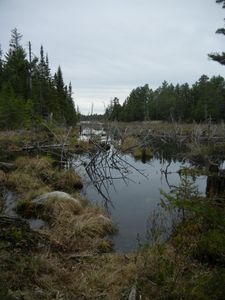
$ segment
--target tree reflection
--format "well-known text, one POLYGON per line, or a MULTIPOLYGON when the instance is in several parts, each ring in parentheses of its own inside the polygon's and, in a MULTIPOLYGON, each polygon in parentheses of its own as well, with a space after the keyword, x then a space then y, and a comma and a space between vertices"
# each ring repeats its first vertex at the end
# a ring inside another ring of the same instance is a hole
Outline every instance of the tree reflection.
POLYGON ((113 207, 113 204, 111 200, 109 191, 113 188, 116 193, 115 185, 115 181, 123 181, 127 186, 129 182, 134 182, 130 176, 134 171, 143 176, 147 178, 147 176, 142 170, 138 169, 132 164, 129 161, 129 156, 123 154, 117 149, 112 145, 111 145, 110 149, 100 144, 96 144, 96 149, 95 153, 89 153, 84 157, 80 157, 79 161, 83 165, 87 175, 93 185, 104 200, 104 205, 108 210, 109 206, 113 207))

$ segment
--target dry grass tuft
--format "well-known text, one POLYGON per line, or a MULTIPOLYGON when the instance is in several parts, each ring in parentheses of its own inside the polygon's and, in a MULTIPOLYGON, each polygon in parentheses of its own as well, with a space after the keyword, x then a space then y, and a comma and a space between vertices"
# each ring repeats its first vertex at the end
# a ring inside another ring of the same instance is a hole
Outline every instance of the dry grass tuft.
POLYGON ((3 184, 5 183, 7 177, 5 172, 1 170, 0 171, 0 183, 3 184))
POLYGON ((21 195, 25 195, 34 196, 41 193, 49 191, 49 188, 37 177, 32 176, 28 174, 17 170, 10 173, 5 183, 7 187, 15 191, 21 195))
POLYGON ((76 199, 71 197, 72 198, 61 198, 63 199, 55 198, 51 198, 46 201, 43 208, 44 209, 44 213, 50 217, 50 218, 54 219, 59 217, 61 213, 69 212, 73 215, 74 214, 75 215, 81 211, 82 209, 82 207, 79 201, 79 200, 76 199))
POLYGON ((137 138, 132 136, 128 136, 123 140, 121 145, 120 148, 122 152, 132 154, 135 159, 140 159, 145 158, 143 159, 148 159, 153 157, 153 151, 150 146, 146 147, 143 147, 143 145, 141 145, 141 143, 137 138))
POLYGON ((130 136, 128 137, 127 137, 123 140, 121 145, 120 148, 123 152, 125 152, 129 153, 140 144, 138 140, 134 137, 130 136))
POLYGON ((108 249, 112 250, 112 245, 108 242, 104 242, 103 238, 107 235, 113 234, 117 231, 113 225, 111 220, 105 216, 101 214, 90 213, 88 214, 81 211, 79 214, 67 206, 66 209, 61 209, 60 205, 58 210, 54 208, 55 210, 54 214, 57 213, 51 222, 50 235, 52 238, 69 247, 80 251, 81 250, 87 249, 90 251, 101 250, 105 252, 108 249))
POLYGON ((73 169, 68 169, 70 170, 63 170, 59 172, 55 172, 52 180, 52 184, 57 190, 61 190, 65 191, 70 192, 74 191, 74 189, 81 189, 83 186, 83 184, 80 177, 73 169))
POLYGON ((52 167, 53 160, 51 158, 47 157, 20 157, 16 159, 15 164, 18 169, 28 174, 38 177, 43 180, 45 180, 50 179, 53 175, 54 171, 52 167))

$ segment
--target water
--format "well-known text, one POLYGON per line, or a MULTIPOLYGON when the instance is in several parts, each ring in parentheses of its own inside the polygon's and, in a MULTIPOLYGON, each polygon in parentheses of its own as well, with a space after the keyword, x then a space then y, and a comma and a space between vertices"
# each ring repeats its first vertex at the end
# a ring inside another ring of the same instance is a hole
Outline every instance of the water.
MULTIPOLYGON (((180 182, 180 177, 177 172, 180 168, 189 165, 176 161, 172 161, 168 168, 168 172, 167 179, 162 171, 166 169, 168 162, 154 158, 149 162, 144 164, 140 161, 136 161, 132 156, 128 155, 122 156, 123 161, 121 162, 118 157, 116 162, 112 168, 111 163, 110 152, 105 162, 102 157, 95 164, 91 171, 92 178, 89 177, 84 167, 79 167, 79 171, 84 181, 84 187, 82 192, 90 201, 106 206, 111 216, 113 221, 117 226, 120 232, 114 238, 115 250, 123 252, 129 252, 135 250, 138 246, 138 240, 145 241, 147 224, 147 220, 152 212, 159 207, 162 196, 160 191, 162 190, 168 193, 173 186, 179 186, 180 182), (125 173, 122 179, 121 172, 116 167, 120 162, 120 166, 125 173), (100 180, 98 181, 97 175, 100 175, 100 180), (97 182, 93 185, 93 179, 97 182), (111 181, 110 177, 116 178, 111 181), (97 174, 92 175, 95 171, 97 174), (103 179, 104 175, 107 178, 103 179)), ((198 187, 199 192, 204 195, 206 190, 206 177, 202 176, 195 179, 195 183, 198 187)), ((84 160, 88 163, 88 159, 83 156, 77 157, 76 155, 75 160, 77 161, 84 160)))
POLYGON ((1 187, 0 190, 0 196, 1 194, 4 200, 4 213, 8 216, 14 218, 21 218, 21 219, 26 221, 30 226, 31 229, 38 229, 47 228, 48 226, 46 222, 44 220, 40 219, 28 219, 22 218, 17 214, 16 209, 18 203, 20 199, 20 197, 16 194, 7 189, 8 188, 1 187))

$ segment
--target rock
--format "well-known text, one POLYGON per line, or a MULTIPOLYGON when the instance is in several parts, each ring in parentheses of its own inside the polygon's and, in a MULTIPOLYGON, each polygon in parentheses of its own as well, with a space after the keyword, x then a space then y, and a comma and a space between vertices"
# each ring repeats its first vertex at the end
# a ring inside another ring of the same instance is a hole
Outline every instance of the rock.
POLYGON ((55 201, 70 201, 75 204, 81 208, 81 206, 80 201, 74 198, 70 195, 67 193, 59 191, 55 191, 47 193, 46 193, 37 197, 34 199, 33 200, 34 203, 38 205, 43 205, 48 201, 54 200, 55 201))

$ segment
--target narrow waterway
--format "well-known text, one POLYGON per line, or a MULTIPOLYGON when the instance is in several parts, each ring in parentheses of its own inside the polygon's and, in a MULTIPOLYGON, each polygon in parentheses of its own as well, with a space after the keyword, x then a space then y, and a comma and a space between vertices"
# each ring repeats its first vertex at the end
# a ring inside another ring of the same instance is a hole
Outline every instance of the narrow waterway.
MULTIPOLYGON (((167 179, 163 171, 168 167, 168 161, 162 160, 155 158, 146 163, 140 161, 136 161, 131 155, 122 155, 122 163, 118 166, 115 162, 112 166, 110 162, 110 154, 108 154, 107 160, 108 164, 102 164, 102 158, 97 162, 91 172, 97 172, 91 179, 89 175, 84 166, 80 166, 79 170, 84 182, 84 186, 82 193, 90 200, 106 207, 110 214, 119 231, 113 240, 117 251, 128 252, 136 249, 140 243, 146 243, 146 230, 149 217, 155 210, 159 208, 162 197, 161 190, 168 193, 172 187, 180 185, 180 177, 177 172, 180 168, 188 165, 175 160, 171 162, 167 170, 167 179), (121 177, 121 170, 125 173, 121 177), (102 171, 101 168, 107 168, 102 171), (103 173, 105 178, 101 177, 103 173), (110 170, 106 169, 110 166, 110 170)), ((206 176, 201 176, 196 178, 194 182, 201 194, 205 196, 206 186, 206 176)), ((75 161, 85 160, 85 157, 79 156, 74 157, 75 161)))

